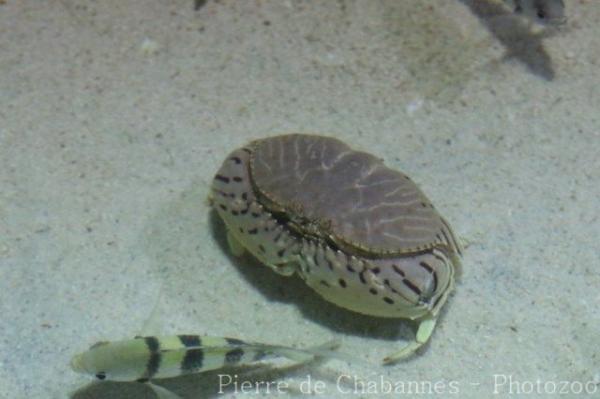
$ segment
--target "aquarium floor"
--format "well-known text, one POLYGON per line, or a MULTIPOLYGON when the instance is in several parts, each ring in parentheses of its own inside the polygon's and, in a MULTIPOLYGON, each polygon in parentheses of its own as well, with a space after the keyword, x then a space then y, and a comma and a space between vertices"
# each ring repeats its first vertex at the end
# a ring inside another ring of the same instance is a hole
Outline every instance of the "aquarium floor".
POLYGON ((546 398, 549 390, 567 389, 565 397, 600 396, 600 266, 598 257, 600 178, 600 88, 597 80, 600 49, 600 6, 594 1, 568 2, 568 24, 554 34, 505 14, 494 0, 485 11, 468 1, 207 1, 195 11, 191 1, 138 0, 23 2, 7 0, 0 7, 0 398, 151 398, 147 386, 131 383, 89 384, 92 379, 72 372, 69 358, 98 341, 153 334, 197 333, 303 347, 339 338, 342 350, 363 362, 334 361, 276 370, 225 370, 167 381, 163 385, 185 398, 297 397, 356 398, 411 395, 470 398, 510 397, 546 398), (324 302, 297 278, 278 276, 249 257, 236 259, 227 252, 222 226, 206 201, 212 177, 229 151, 253 139, 286 132, 311 132, 331 135, 379 156, 417 182, 466 244, 462 275, 429 344, 415 356, 392 367, 372 366, 411 338, 414 326, 407 321, 361 317, 324 302), (245 380, 253 387, 269 381, 287 382, 284 392, 241 393, 245 380), (219 378, 239 376, 220 392, 219 378))

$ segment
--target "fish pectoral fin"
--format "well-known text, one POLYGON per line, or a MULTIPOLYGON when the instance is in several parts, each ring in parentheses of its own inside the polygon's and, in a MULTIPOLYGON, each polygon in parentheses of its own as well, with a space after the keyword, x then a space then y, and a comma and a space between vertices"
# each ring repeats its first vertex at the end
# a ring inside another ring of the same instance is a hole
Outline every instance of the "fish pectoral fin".
POLYGON ((180 396, 169 390, 161 386, 155 384, 151 382, 146 382, 146 383, 152 390, 156 395, 158 399, 182 399, 180 396))

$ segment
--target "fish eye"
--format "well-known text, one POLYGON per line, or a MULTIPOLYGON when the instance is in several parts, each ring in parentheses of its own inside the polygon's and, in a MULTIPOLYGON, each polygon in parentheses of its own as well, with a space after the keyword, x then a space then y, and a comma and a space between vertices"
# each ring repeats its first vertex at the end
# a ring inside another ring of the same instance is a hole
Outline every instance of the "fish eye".
POLYGON ((107 377, 106 376, 105 372, 100 372, 95 375, 99 380, 103 380, 107 377))

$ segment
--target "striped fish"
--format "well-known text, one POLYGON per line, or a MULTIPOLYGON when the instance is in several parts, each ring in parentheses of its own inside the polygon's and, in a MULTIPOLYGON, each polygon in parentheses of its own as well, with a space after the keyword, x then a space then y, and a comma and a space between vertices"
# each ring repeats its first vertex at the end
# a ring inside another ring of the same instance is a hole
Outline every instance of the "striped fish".
POLYGON ((71 366, 74 371, 95 376, 99 380, 147 382, 160 398, 177 396, 156 385, 150 384, 152 380, 167 378, 213 370, 228 366, 251 364, 271 357, 283 357, 299 363, 310 361, 316 358, 340 358, 348 361, 348 357, 333 351, 339 344, 333 341, 315 348, 299 349, 282 346, 246 342, 238 339, 195 335, 178 335, 159 337, 150 336, 118 341, 95 343, 87 351, 72 357, 71 366))

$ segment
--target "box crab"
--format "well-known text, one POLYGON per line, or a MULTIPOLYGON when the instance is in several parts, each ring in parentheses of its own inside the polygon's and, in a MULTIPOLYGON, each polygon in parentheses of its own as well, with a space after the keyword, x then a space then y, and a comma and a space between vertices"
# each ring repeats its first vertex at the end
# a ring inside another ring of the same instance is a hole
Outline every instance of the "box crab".
POLYGON ((289 134, 254 141, 228 155, 213 180, 212 191, 213 206, 226 224, 228 242, 233 253, 238 256, 247 250, 263 263, 282 275, 298 273, 305 282, 325 299, 341 307, 370 316, 411 319, 418 322, 415 340, 400 350, 386 357, 383 363, 390 363, 409 355, 430 339, 439 313, 454 285, 455 274, 460 267, 461 247, 450 226, 415 183, 403 173, 386 167, 382 160, 368 153, 354 150, 340 140, 330 137, 301 134, 289 134))

